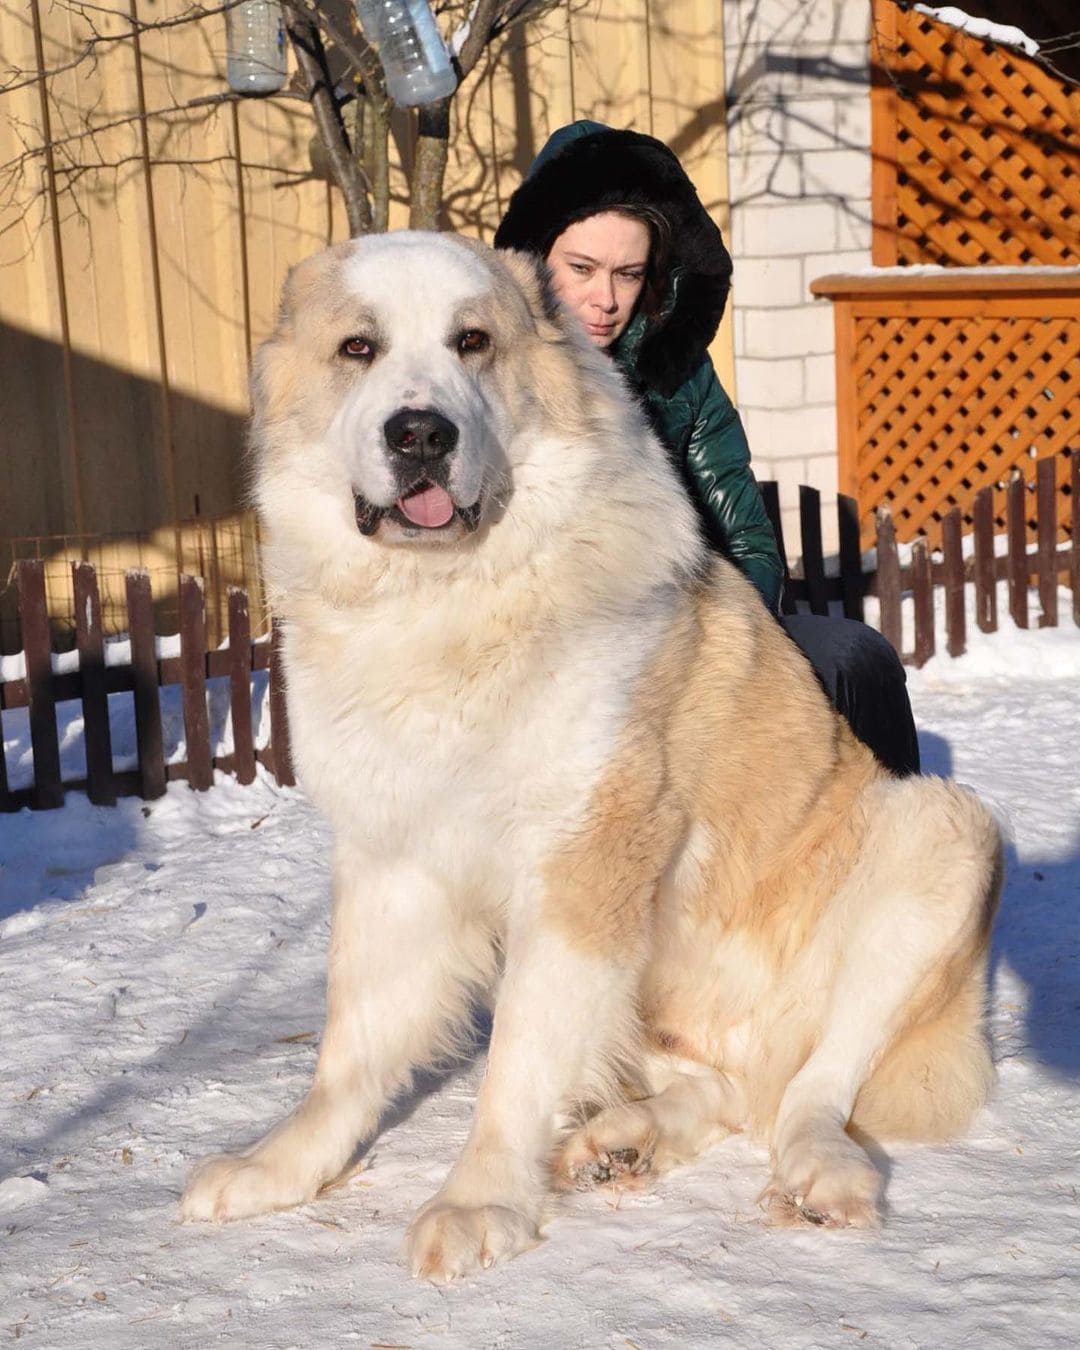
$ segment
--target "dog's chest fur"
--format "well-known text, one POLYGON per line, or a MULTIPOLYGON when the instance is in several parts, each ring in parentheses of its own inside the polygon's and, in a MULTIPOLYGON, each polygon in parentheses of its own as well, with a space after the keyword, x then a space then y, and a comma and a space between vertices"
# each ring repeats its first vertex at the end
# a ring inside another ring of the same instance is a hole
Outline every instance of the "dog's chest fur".
POLYGON ((397 852, 424 861, 454 890, 477 888, 478 871, 498 900, 529 889, 552 850, 573 832, 616 753, 641 670, 653 658, 670 619, 667 601, 642 602, 630 625, 624 615, 572 626, 516 605, 512 623, 497 606, 475 595, 472 605, 439 611, 437 603, 407 625, 392 606, 365 614, 362 622, 339 614, 319 617, 320 633, 299 624, 287 631, 286 656, 297 760, 304 786, 337 829, 384 858, 397 852), (330 670, 309 654, 330 649, 338 655, 330 670))

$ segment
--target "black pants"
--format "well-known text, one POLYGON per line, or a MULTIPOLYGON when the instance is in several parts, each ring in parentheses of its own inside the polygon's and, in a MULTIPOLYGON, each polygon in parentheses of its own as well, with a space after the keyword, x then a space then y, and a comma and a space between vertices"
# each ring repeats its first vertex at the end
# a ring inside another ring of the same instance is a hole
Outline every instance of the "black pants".
POLYGON ((859 621, 836 617, 800 614, 783 616, 780 621, 784 629, 809 660, 831 700, 851 726, 856 736, 873 751, 880 762, 899 776, 919 773, 919 750, 903 665, 890 643, 875 630, 859 621))

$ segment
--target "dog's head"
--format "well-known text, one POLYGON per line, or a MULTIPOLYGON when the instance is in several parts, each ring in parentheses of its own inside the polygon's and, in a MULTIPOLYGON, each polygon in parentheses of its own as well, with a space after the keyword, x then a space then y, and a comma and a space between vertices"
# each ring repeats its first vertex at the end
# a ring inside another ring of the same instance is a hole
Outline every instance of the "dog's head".
POLYGON ((479 245, 453 236, 403 232, 351 241, 301 262, 288 276, 278 328, 257 356, 254 381, 256 441, 277 470, 315 479, 346 497, 358 532, 382 545, 428 548, 459 544, 497 513, 511 482, 512 446, 533 381, 522 380, 530 348, 566 340, 544 278, 534 263, 519 255, 497 255, 479 245))
POLYGON ((257 501, 268 529, 267 572, 275 593, 315 589, 338 606, 356 604, 380 579, 399 588, 481 567, 486 577, 505 572, 556 540, 565 551, 579 538, 581 559, 612 553, 611 570, 626 569, 616 541, 629 552, 650 555, 697 548, 697 536, 684 495, 609 357, 592 346, 572 317, 562 313, 550 290, 542 262, 450 235, 398 232, 350 241, 303 261, 290 272, 275 333, 260 349, 255 362, 253 439, 257 501))

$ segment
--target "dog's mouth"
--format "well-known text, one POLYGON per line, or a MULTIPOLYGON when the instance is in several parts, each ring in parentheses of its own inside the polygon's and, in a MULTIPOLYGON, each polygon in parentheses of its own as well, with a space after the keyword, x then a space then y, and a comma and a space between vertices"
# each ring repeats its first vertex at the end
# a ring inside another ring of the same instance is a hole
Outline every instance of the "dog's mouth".
POLYGON ((480 499, 468 507, 455 503, 449 492, 441 486, 423 478, 389 506, 378 506, 359 494, 354 494, 355 516, 360 534, 371 537, 385 520, 392 521, 408 534, 422 533, 433 534, 451 530, 459 521, 470 534, 478 528, 482 506, 480 499))

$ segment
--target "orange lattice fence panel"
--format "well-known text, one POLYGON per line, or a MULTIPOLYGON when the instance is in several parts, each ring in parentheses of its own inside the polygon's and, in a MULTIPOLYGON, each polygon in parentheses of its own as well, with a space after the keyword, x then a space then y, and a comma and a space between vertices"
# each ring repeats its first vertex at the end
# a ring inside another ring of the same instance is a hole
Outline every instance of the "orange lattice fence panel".
MULTIPOLYGON (((880 504, 890 504, 901 541, 923 534, 938 548, 941 522, 953 506, 960 506, 965 529, 971 529, 973 498, 982 487, 993 487, 996 530, 1005 532, 1005 486, 1017 471, 1034 487, 1037 462, 1051 457, 1057 461, 1059 540, 1068 540, 1071 514, 1068 454, 1080 446, 1080 272, 1061 278, 1038 273, 993 274, 959 268, 943 274, 888 274, 823 278, 812 289, 834 300, 837 325, 840 489, 858 500, 863 547, 873 542, 873 512, 880 504)), ((1035 504, 1032 496, 1028 535, 1035 540, 1035 504)))
MULTIPOLYGON (((1080 258, 1080 90, 1015 52, 961 33, 914 11, 900 11, 892 0, 875 0, 874 59, 874 262, 883 265, 927 262, 958 265, 1076 264, 1080 258)), ((1032 0, 1024 6, 1023 25, 1030 33, 1064 31, 1064 6, 1075 0, 1032 0)))

